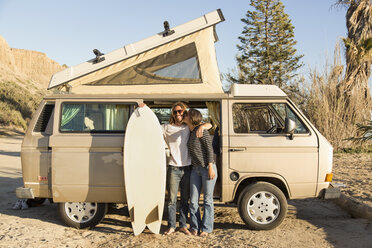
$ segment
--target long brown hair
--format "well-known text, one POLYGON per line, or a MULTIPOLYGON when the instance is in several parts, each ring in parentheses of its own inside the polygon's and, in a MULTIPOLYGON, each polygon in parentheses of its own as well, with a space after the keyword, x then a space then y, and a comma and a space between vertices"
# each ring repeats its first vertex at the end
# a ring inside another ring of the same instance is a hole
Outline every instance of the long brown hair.
POLYGON ((188 107, 185 103, 181 102, 177 102, 173 104, 171 109, 171 113, 169 121, 170 124, 174 124, 176 122, 175 120, 175 116, 173 112, 174 110, 177 106, 181 107, 185 114, 185 111, 186 113, 188 107))
POLYGON ((190 120, 190 122, 193 126, 197 126, 201 124, 203 119, 203 117, 200 111, 199 111, 195 109, 191 108, 188 112, 188 116, 190 120))

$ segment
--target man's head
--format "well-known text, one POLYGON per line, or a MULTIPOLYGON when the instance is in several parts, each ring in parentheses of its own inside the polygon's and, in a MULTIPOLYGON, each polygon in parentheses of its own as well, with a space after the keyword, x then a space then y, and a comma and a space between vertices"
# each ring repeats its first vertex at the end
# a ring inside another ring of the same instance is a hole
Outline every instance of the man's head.
POLYGON ((171 124, 178 124, 182 123, 184 117, 184 113, 185 113, 187 109, 187 105, 185 103, 181 102, 177 102, 172 105, 171 114, 169 122, 171 124))

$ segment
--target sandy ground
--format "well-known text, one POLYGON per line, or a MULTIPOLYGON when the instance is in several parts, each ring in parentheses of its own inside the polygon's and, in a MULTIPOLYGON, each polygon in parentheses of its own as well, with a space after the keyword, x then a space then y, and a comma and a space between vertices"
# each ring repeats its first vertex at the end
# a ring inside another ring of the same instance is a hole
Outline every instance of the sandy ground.
MULTIPOLYGON (((318 199, 297 200, 289 201, 289 207, 287 217, 279 227, 270 231, 254 231, 248 230, 240 219, 235 207, 223 206, 216 206, 215 229, 212 235, 206 238, 194 237, 189 237, 180 233, 169 236, 156 235, 146 232, 136 237, 132 233, 126 207, 109 211, 102 223, 92 230, 78 230, 64 226, 57 214, 57 205, 48 203, 41 206, 24 210, 12 210, 11 208, 16 199, 14 192, 15 188, 22 185, 19 154, 22 137, 12 137, 10 138, 0 138, 0 247, 130 247, 212 247, 372 247, 372 222, 362 219, 353 219, 332 202, 318 199)), ((352 159, 344 163, 343 155, 335 160, 338 168, 335 178, 339 180, 346 178, 343 173, 348 174, 347 169, 339 169, 344 165, 348 165, 355 157, 345 159, 352 159)), ((365 195, 360 187, 359 196, 367 201, 371 201, 371 188, 369 183, 369 191, 365 195)), ((358 184, 363 185, 362 172, 360 172, 358 184)), ((367 171, 364 176, 368 183, 368 175, 371 175, 371 170, 367 171)), ((354 167, 349 167, 349 175, 354 167)), ((162 229, 164 230, 166 222, 164 220, 162 229)))
POLYGON ((360 154, 334 154, 334 166, 333 170, 334 174, 333 182, 339 182, 345 184, 345 188, 341 188, 342 192, 372 207, 372 182, 371 178, 372 172, 372 153, 364 153, 360 154))

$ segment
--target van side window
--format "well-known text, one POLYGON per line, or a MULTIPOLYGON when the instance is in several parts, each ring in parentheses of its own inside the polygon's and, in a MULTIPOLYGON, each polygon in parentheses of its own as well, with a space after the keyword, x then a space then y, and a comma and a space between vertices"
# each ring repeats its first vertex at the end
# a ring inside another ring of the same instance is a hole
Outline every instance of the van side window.
POLYGON ((51 116, 54 109, 54 104, 46 104, 41 112, 39 117, 37 121, 33 131, 36 132, 45 132, 47 126, 51 116))
POLYGON ((129 118, 130 110, 130 104, 94 103, 63 103, 62 108, 60 122, 60 132, 65 132, 124 132, 129 118))
POLYGON ((279 103, 281 104, 272 104, 273 107, 280 116, 283 121, 287 117, 291 119, 296 122, 296 126, 295 133, 307 133, 309 132, 305 125, 303 123, 299 118, 291 109, 287 104, 279 103))
POLYGON ((275 124, 275 120, 266 105, 256 104, 234 104, 233 109, 234 131, 237 133, 265 133, 272 128, 275 124))
POLYGON ((281 103, 237 103, 233 105, 233 125, 235 133, 262 133, 279 134, 284 132, 285 118, 288 117, 296 122, 296 128, 295 133, 307 133, 308 129, 304 125, 295 113, 291 110, 287 104, 281 103))

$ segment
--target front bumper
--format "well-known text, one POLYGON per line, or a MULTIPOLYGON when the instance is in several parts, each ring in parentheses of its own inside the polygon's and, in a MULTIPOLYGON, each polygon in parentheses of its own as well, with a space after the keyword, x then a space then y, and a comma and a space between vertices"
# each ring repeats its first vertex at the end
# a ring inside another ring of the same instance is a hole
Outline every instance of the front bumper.
POLYGON ((19 187, 17 188, 16 189, 16 194, 17 198, 24 199, 35 199, 34 194, 31 188, 27 188, 19 187))

